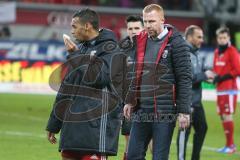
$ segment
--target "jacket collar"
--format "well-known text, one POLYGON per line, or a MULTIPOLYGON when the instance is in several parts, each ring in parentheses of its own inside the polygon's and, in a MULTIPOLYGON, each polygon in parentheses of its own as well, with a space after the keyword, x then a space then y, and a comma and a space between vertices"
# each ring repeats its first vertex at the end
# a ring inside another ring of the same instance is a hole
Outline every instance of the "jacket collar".
MULTIPOLYGON (((168 34, 168 30, 167 27, 164 27, 163 31, 158 35, 156 39, 160 40, 164 38, 162 37, 164 37, 168 34)), ((149 35, 148 38, 151 38, 149 35)))

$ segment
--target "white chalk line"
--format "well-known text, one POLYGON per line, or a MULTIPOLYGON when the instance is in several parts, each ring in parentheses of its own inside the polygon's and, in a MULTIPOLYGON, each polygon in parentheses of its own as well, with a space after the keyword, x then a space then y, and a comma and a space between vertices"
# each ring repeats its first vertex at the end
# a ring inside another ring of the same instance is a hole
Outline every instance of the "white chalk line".
POLYGON ((25 119, 33 121, 42 122, 47 122, 47 119, 44 119, 39 117, 24 115, 15 113, 5 112, 0 112, 0 116, 3 116, 15 118, 25 119))
MULTIPOLYGON (((0 135, 11 136, 29 137, 38 138, 46 138, 46 135, 42 134, 36 134, 29 132, 13 131, 1 131, 0 129, 0 135)), ((220 148, 209 147, 211 146, 206 146, 204 145, 202 149, 205 150, 215 152, 220 148)), ((238 152, 236 152, 233 154, 239 155, 240 155, 240 154, 239 150, 238 152)), ((188 143, 188 148, 192 146, 192 144, 190 143, 188 143)), ((172 143, 176 144, 176 141, 172 141, 172 143)))

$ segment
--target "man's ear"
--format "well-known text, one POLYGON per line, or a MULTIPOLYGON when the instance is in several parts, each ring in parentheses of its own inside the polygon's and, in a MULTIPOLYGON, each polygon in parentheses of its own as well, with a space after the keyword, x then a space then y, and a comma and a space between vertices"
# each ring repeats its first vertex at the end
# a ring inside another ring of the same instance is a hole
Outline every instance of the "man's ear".
POLYGON ((85 23, 84 27, 86 31, 89 31, 92 26, 88 21, 87 23, 85 23))
POLYGON ((188 35, 186 38, 187 41, 191 43, 193 38, 192 39, 192 35, 188 35))
POLYGON ((163 16, 161 19, 162 24, 166 23, 165 22, 165 18, 163 16))

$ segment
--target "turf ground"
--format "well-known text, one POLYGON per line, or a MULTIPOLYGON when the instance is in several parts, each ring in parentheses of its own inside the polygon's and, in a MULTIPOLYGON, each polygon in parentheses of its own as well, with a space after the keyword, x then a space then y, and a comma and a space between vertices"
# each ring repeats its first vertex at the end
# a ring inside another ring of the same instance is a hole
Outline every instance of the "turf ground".
MULTIPOLYGON (((54 96, 44 95, 33 95, 11 94, 0 94, 0 160, 55 160, 60 159, 59 154, 57 151, 57 145, 51 145, 46 139, 45 128, 54 98, 54 96)), ((240 160, 240 118, 239 107, 234 117, 235 121, 235 141, 238 149, 237 153, 230 155, 216 153, 214 150, 224 145, 225 141, 222 128, 219 117, 216 115, 215 102, 204 102, 205 110, 209 127, 201 157, 202 160, 240 160)), ((121 160, 124 149, 124 137, 120 136, 118 156, 110 158, 110 160, 121 160)), ((170 160, 176 160, 176 131, 175 133, 171 147, 170 160)), ((190 159, 191 145, 191 139, 190 137, 187 159, 190 159)), ((151 156, 148 151, 147 160, 151 160, 151 156)))

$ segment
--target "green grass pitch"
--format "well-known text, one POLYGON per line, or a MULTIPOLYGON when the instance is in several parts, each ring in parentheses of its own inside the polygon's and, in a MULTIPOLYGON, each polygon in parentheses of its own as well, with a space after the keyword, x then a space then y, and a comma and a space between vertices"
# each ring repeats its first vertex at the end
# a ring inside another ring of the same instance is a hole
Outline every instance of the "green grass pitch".
MULTIPOLYGON (((45 128, 49 114, 52 108, 52 104, 54 100, 54 96, 44 95, 34 95, 12 94, 0 94, 0 159, 13 160, 54 160, 61 159, 57 150, 58 146, 47 142, 45 128)), ((201 157, 202 160, 240 160, 240 120, 239 105, 237 111, 234 117, 235 125, 235 141, 238 150, 236 154, 229 155, 217 153, 213 150, 224 145, 225 141, 223 130, 220 121, 220 119, 216 113, 215 102, 204 102, 204 105, 208 123, 208 131, 202 152, 201 157)), ((121 160, 124 149, 124 137, 120 136, 118 156, 109 158, 111 160, 121 160)), ((176 160, 176 134, 177 128, 176 128, 171 147, 170 160, 176 160)), ((191 146, 192 142, 192 135, 189 140, 187 159, 190 159, 191 146)), ((147 155, 147 160, 152 159, 149 151, 147 155)))

